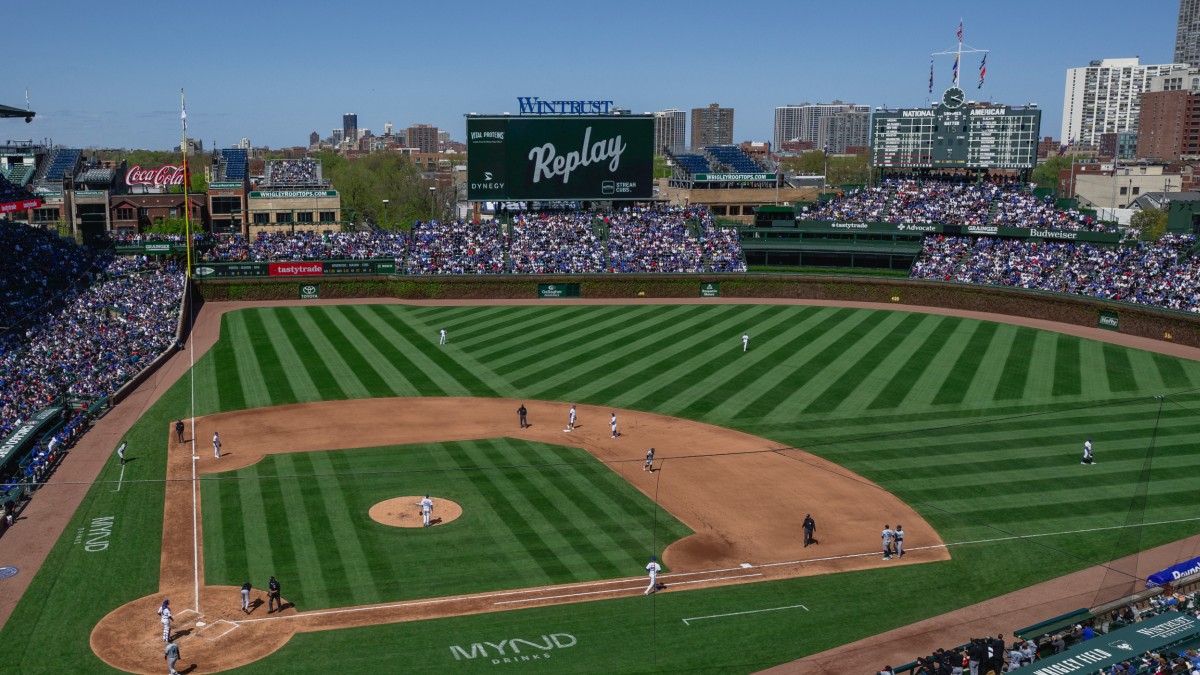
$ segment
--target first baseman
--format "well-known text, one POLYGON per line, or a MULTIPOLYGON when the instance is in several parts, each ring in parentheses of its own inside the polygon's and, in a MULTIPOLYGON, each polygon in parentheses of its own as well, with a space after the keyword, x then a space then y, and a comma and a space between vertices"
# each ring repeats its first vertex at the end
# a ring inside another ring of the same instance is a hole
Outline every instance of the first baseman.
POLYGON ((904 534, 902 527, 902 525, 898 524, 894 532, 895 549, 897 558, 902 558, 904 554, 903 546, 904 534))
POLYGON ((214 432, 213 438, 212 440, 214 452, 214 458, 219 459, 221 455, 221 443, 218 432, 214 432))
POLYGON ((656 556, 651 556, 650 562, 645 566, 649 576, 649 584, 644 593, 644 596, 657 591, 657 574, 661 571, 661 567, 656 560, 656 556))
POLYGON ((881 534, 883 547, 883 560, 890 560, 892 556, 892 550, 895 534, 889 524, 885 524, 881 534))
POLYGON ((169 643, 170 639, 172 617, 172 613, 169 606, 170 604, 170 599, 164 599, 158 611, 161 619, 163 630, 163 641, 169 643))
POLYGON ((573 431, 575 427, 576 417, 576 407, 573 403, 569 412, 569 418, 567 431, 573 431))
POLYGON ((431 515, 433 507, 433 502, 428 494, 417 504, 421 507, 423 518, 424 527, 429 527, 431 523, 431 515))

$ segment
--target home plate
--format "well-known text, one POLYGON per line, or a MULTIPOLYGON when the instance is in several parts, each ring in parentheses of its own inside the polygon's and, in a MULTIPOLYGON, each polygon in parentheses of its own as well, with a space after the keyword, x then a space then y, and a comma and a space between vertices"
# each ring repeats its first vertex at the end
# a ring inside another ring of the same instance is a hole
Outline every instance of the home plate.
POLYGON ((741 563, 740 566, 742 568, 749 568, 753 567, 753 565, 749 563, 741 563))

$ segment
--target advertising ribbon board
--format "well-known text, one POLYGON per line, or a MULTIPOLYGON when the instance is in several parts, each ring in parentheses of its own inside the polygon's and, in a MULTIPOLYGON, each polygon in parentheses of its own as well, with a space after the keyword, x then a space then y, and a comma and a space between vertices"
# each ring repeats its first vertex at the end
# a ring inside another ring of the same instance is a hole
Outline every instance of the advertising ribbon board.
POLYGON ((1200 556, 1177 564, 1148 576, 1146 583, 1146 588, 1152 588, 1163 584, 1172 582, 1177 580, 1184 576, 1200 573, 1200 556))
POLYGON ((319 262, 304 262, 272 263, 268 263, 269 275, 273 277, 278 276, 320 276, 324 274, 324 263, 319 262))
POLYGON ((320 287, 316 284, 303 284, 299 286, 299 299, 304 300, 315 300, 320 298, 320 287))
POLYGON ((720 297, 720 286, 719 282, 708 282, 700 284, 700 297, 720 297))
POLYGON ((1011 672, 1033 675, 1054 675, 1091 674, 1115 664, 1152 651, 1157 652, 1200 635, 1200 621, 1188 614, 1168 611, 1145 620, 1077 644, 1066 651, 1040 660, 1011 672))
POLYGON ((563 298, 580 297, 580 284, 576 283, 559 283, 555 284, 538 284, 538 298, 563 298))

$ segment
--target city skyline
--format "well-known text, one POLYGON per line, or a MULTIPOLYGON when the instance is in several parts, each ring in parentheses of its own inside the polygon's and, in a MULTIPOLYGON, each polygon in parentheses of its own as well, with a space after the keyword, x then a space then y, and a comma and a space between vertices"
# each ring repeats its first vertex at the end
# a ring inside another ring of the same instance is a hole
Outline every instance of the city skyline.
POLYGON ((922 107, 938 99, 951 82, 952 58, 936 57, 932 95, 928 90, 930 53, 953 49, 960 18, 967 46, 990 50, 985 87, 977 88, 979 55, 964 56, 959 73, 968 98, 1021 106, 1035 101, 1043 111, 1042 137, 1059 135, 1066 71, 1103 58, 1139 57, 1144 64, 1173 62, 1179 3, 1147 3, 1113 41, 1110 19, 1127 6, 1113 2, 1038 3, 1020 0, 1004 5, 969 6, 937 0, 918 8, 871 2, 866 21, 833 8, 770 1, 736 8, 706 2, 642 4, 621 1, 600 5, 536 3, 519 7, 466 2, 448 19, 441 7, 361 2, 354 9, 361 22, 312 24, 329 6, 301 0, 287 10, 216 0, 203 8, 229 30, 186 33, 197 17, 194 8, 171 5, 14 6, 5 10, 11 25, 55 28, 32 53, 22 80, 11 67, 0 79, 0 103, 23 106, 26 86, 36 118, 30 125, 15 120, 0 125, 0 141, 30 140, 79 147, 171 148, 179 144, 178 88, 187 90, 189 135, 211 148, 231 147, 245 136, 255 146, 303 146, 314 129, 324 137, 347 111, 357 111, 360 128, 381 129, 386 121, 401 129, 429 123, 461 141, 467 112, 518 114, 517 98, 609 100, 636 113, 703 107, 714 101, 735 110, 734 142, 773 140, 774 108, 801 101, 828 102, 836 99, 878 107, 922 107), (153 35, 157 47, 109 46, 96 37, 153 35), (427 35, 398 30, 402 26, 431 26, 427 35), (165 58, 174 49, 186 58, 165 58))

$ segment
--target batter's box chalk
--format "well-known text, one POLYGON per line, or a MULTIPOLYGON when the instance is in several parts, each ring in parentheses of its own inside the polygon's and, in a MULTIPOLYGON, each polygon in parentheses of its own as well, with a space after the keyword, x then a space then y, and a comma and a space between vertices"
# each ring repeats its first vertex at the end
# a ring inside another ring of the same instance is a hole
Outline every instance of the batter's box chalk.
POLYGON ((197 622, 198 629, 194 634, 200 638, 212 641, 218 640, 238 628, 237 624, 223 619, 220 619, 208 625, 202 625, 201 622, 197 622))

